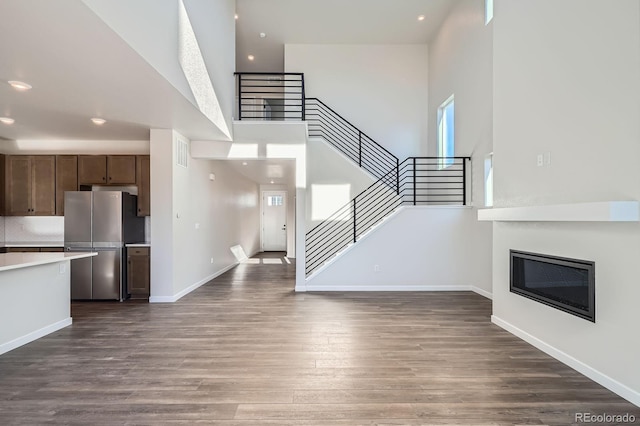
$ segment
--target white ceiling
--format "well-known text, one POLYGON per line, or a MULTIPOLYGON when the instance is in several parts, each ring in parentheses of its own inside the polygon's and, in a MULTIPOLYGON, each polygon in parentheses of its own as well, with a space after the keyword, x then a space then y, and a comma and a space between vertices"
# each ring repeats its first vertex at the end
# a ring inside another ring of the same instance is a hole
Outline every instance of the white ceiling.
POLYGON ((236 22, 236 71, 241 72, 284 72, 284 44, 421 44, 429 42, 457 0, 237 0, 236 7, 238 18, 236 22), (252 63, 247 59, 248 54, 254 55, 255 59, 252 63), (422 22, 417 19, 420 14, 426 16, 422 22), (259 36, 262 31, 267 35, 264 39, 259 36))
POLYGON ((200 111, 88 8, 80 0, 0 0, 0 14, 2 21, 0 28, 0 115, 15 118, 15 123, 9 126, 0 123, 0 139, 89 139, 112 140, 149 140, 149 128, 174 128, 190 139, 225 139, 224 135, 200 111), (9 80, 26 81, 34 87, 30 92, 17 92, 5 83, 9 80), (108 122, 99 128, 90 122, 90 117, 104 117, 108 122))
POLYGON ((270 184, 272 180, 274 184, 291 186, 295 185, 295 160, 291 159, 261 159, 257 160, 224 160, 238 172, 249 179, 260 184, 270 184))

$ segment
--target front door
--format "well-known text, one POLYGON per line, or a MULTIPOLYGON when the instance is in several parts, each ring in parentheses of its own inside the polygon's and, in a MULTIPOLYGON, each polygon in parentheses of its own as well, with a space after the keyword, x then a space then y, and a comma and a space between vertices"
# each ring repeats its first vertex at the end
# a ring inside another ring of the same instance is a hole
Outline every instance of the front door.
POLYGON ((286 191, 266 191, 262 193, 262 251, 286 251, 286 195, 286 191))

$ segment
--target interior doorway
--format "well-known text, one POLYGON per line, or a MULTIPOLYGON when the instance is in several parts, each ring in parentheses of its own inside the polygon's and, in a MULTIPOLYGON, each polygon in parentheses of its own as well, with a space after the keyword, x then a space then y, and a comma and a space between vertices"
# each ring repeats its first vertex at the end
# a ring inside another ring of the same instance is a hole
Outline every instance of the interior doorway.
POLYGON ((262 251, 287 251, 287 233, 286 229, 287 225, 286 219, 287 219, 287 191, 263 191, 261 203, 261 245, 262 251))

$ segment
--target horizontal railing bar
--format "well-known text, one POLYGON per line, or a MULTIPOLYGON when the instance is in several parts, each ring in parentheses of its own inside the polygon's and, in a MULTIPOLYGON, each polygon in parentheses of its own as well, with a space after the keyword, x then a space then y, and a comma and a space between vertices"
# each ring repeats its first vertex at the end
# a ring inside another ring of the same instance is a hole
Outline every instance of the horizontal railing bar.
POLYGON ((320 123, 323 123, 329 126, 338 128, 339 129, 343 131, 348 135, 354 138, 356 142, 353 143, 357 143, 358 137, 358 136, 357 132, 353 132, 350 130, 345 129, 341 123, 337 123, 330 121, 323 116, 321 116, 316 120, 320 123))
MULTIPOLYGON (((357 129, 357 127, 355 126, 339 114, 325 104, 323 102, 316 98, 305 98, 308 100, 315 100, 329 110, 339 117, 347 123, 357 129)), ((397 157, 391 153, 383 147, 380 147, 384 150, 391 156, 397 160, 397 157)), ((360 132, 363 136, 372 140, 373 141, 369 136, 362 132, 360 132)))
POLYGON ((304 74, 305 73, 287 72, 234 72, 234 75, 241 75, 239 76, 246 75, 294 75, 303 76, 304 74))

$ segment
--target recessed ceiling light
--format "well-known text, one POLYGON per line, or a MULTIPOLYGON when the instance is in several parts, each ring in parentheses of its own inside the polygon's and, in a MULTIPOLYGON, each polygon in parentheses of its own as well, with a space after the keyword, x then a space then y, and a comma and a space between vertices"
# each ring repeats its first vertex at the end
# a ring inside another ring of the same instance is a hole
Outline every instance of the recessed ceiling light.
POLYGON ((246 162, 242 162, 242 165, 245 166, 249 163, 246 162))
POLYGON ((274 180, 271 180, 270 183, 273 184, 274 184, 274 180))
POLYGON ((91 120, 94 124, 98 125, 102 125, 106 123, 106 120, 101 118, 91 118, 91 120))
POLYGON ((248 55, 248 57, 247 57, 249 61, 253 61, 255 59, 254 55, 248 55))
POLYGON ((237 20, 239 18, 237 13, 236 15, 235 13, 235 19, 237 20))
POLYGON ((15 89, 19 91, 25 91, 29 90, 33 87, 27 83, 19 81, 8 81, 8 85, 9 84, 15 89))
POLYGON ((266 38, 266 33, 262 32, 259 34, 260 38, 266 38))
POLYGON ((9 125, 13 124, 15 121, 14 119, 7 117, 0 117, 0 122, 4 124, 9 125))
POLYGON ((425 20, 425 15, 419 15, 417 19, 419 20, 417 21, 421 21, 425 20))

